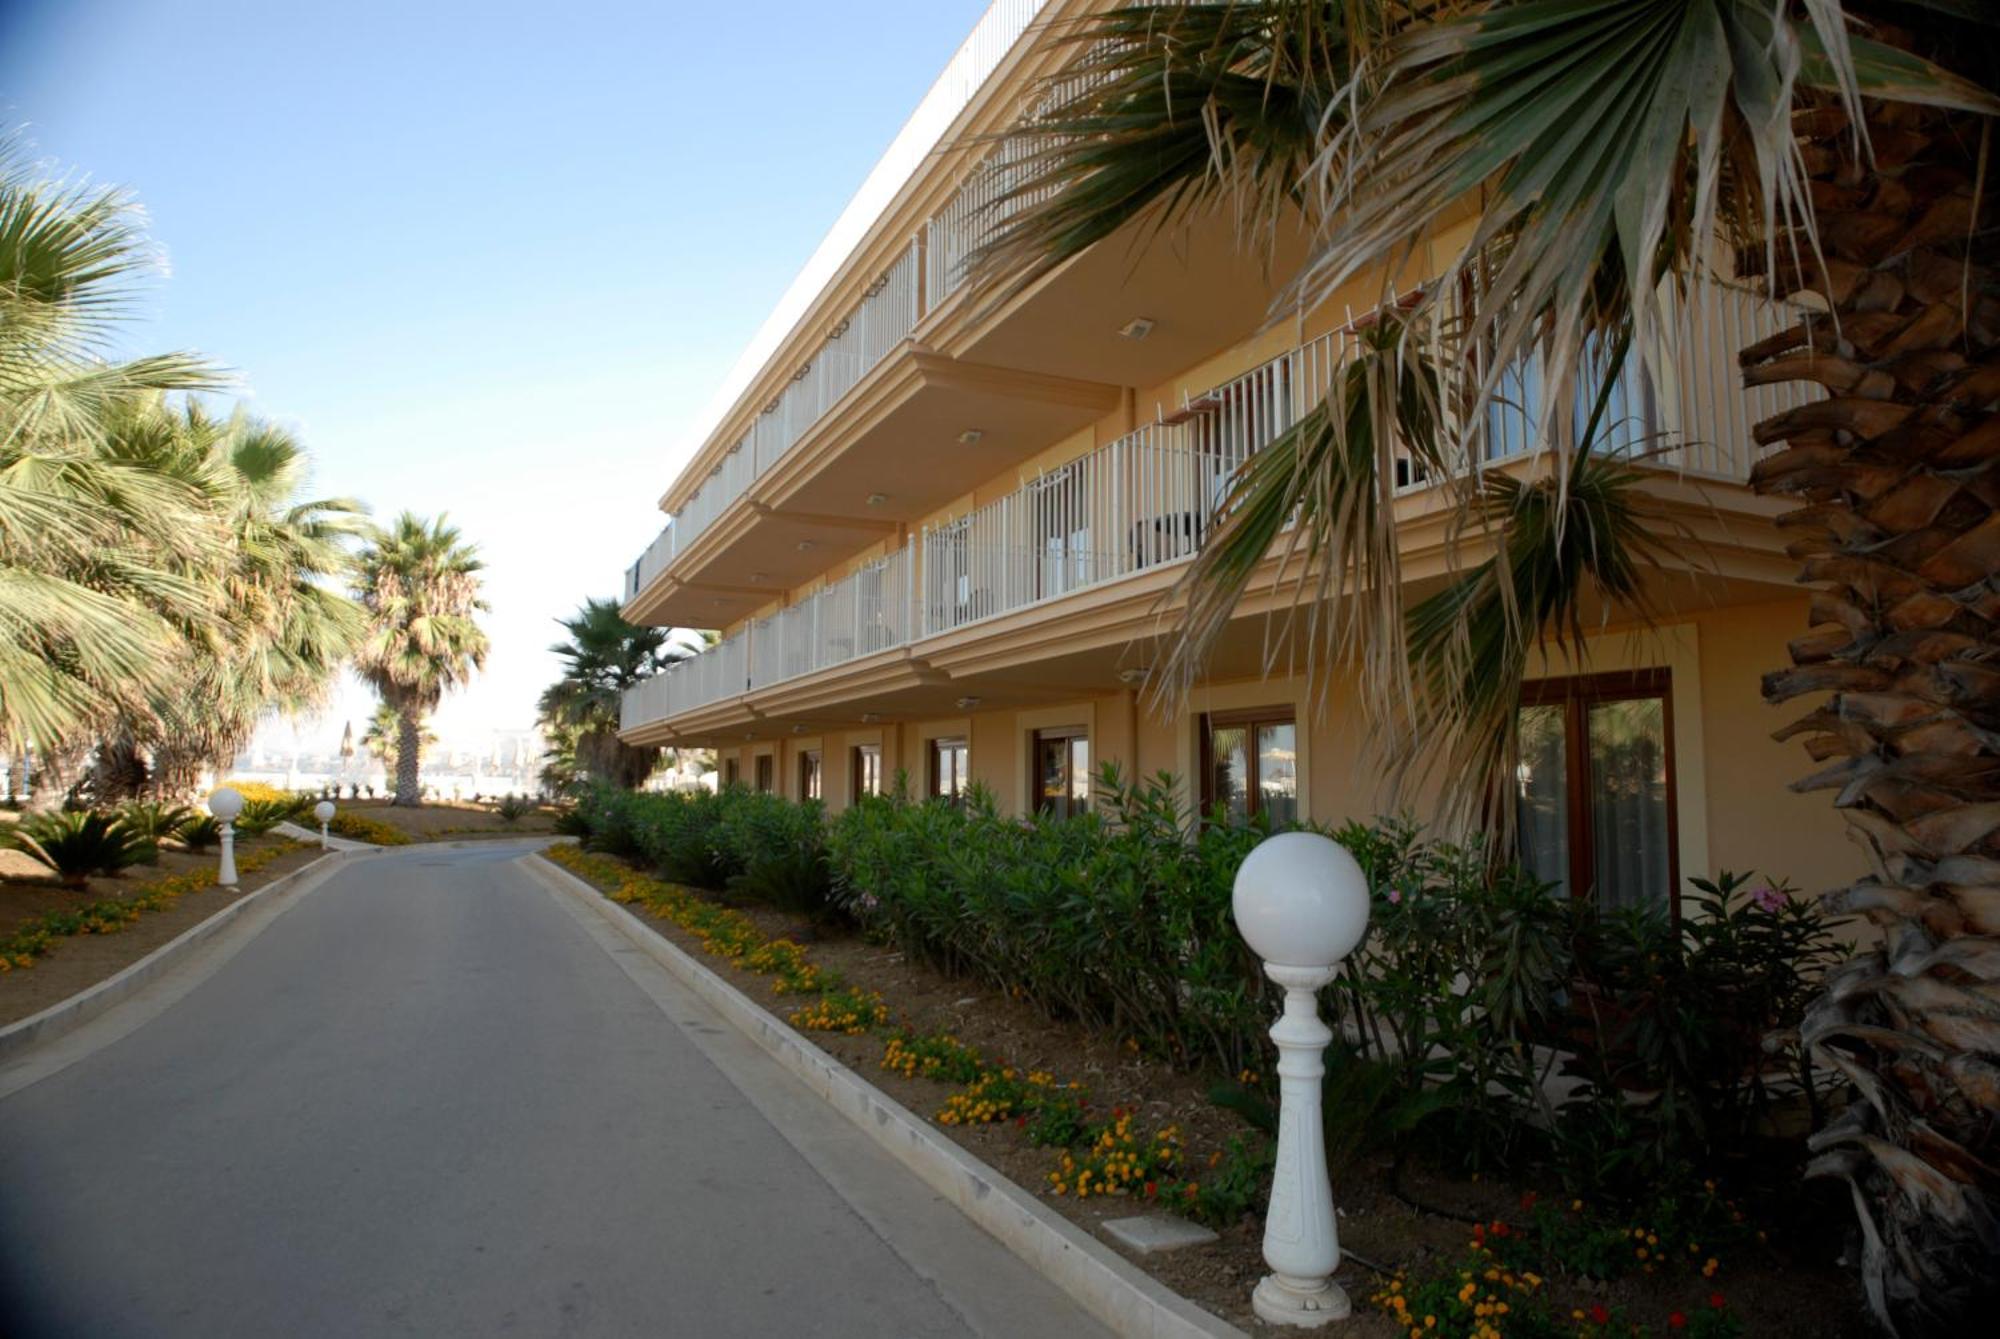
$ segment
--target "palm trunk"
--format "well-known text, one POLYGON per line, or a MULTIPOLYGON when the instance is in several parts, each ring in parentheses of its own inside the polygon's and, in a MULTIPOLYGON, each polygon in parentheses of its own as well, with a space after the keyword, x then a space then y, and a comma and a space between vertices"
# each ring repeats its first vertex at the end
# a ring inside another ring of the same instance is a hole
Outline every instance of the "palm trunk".
POLYGON ((417 807, 421 805, 420 775, 421 733, 421 713, 414 706, 398 712, 398 739, 394 806, 417 807))
POLYGON ((82 776, 89 748, 64 746, 42 750, 34 756, 35 769, 28 775, 29 793, 24 805, 24 811, 33 814, 52 812, 61 808, 82 776))
POLYGON ((1767 699, 1817 698, 1816 708, 1778 734, 1801 737, 1822 768, 1793 789, 1832 789, 1870 864, 1858 881, 1823 896, 1828 911, 1864 916, 1883 939, 1833 975, 1801 1026, 1812 1055, 1853 1084, 1853 1102, 1813 1137, 1810 1175, 1845 1178, 1860 1216, 1862 1278, 1877 1316, 1897 1334, 1969 1334, 1985 1328, 2000 1292, 2000 828, 2000 362, 2000 258, 1989 181, 1982 201, 1975 186, 1980 128, 1922 108, 1870 109, 1875 163, 1858 161, 1843 117, 1823 110, 1800 113, 1797 129, 1811 170, 1824 258, 1772 277, 1779 294, 1817 293, 1833 310, 1741 352, 1748 384, 1817 381, 1830 396, 1759 423, 1755 439, 1782 448, 1758 464, 1755 486, 1805 503, 1783 519, 1812 590, 1811 631, 1790 645, 1793 667, 1766 677, 1767 699))

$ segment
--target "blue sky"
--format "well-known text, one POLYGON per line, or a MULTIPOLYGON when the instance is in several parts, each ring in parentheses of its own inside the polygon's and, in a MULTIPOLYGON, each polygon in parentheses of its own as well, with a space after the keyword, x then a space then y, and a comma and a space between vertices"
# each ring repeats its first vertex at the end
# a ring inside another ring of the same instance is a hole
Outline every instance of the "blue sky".
MULTIPOLYGON (((653 504, 680 463, 675 454, 710 393, 983 10, 983 0, 736 0, 729 7, 683 3, 195 3, 166 0, 0 0, 0 114, 62 168, 136 191, 169 262, 126 341, 133 352, 196 348, 235 369, 251 407, 297 428, 318 461, 318 492, 362 497, 377 514, 448 511, 487 556, 493 660, 484 681, 446 704, 436 724, 447 743, 529 723, 535 694, 553 675, 554 619, 591 594, 607 594, 663 521, 653 504)), ((308 739, 368 712, 370 698, 350 684, 308 739)))

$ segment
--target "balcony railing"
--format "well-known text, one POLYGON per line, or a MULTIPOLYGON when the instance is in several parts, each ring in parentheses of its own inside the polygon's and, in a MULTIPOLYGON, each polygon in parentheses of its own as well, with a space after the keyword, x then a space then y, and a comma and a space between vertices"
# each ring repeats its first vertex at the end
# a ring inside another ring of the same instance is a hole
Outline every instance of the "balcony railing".
POLYGON ((741 631, 700 654, 689 658, 625 691, 621 703, 621 725, 623 729, 680 715, 728 696, 736 696, 747 690, 748 636, 741 631))
POLYGON ((757 689, 908 643, 910 639, 910 550, 905 548, 828 585, 802 601, 752 625, 751 686, 757 689))
POLYGON ((627 600, 645 588, 804 436, 865 374, 885 359, 915 329, 920 313, 919 253, 914 240, 877 280, 857 306, 831 331, 812 359, 766 407, 751 429, 731 447, 627 576, 627 600))
MULTIPOLYGON (((1015 491, 913 537, 907 547, 760 621, 700 659, 731 654, 733 668, 679 690, 672 712, 634 711, 635 696, 655 687, 657 679, 627 694, 626 721, 655 719, 947 632, 1194 556, 1212 529, 1215 512, 1241 466, 1321 401, 1354 352, 1356 323, 1350 322, 1185 402, 1181 410, 1023 483, 1015 491)), ((1811 390, 1799 385, 1743 390, 1736 382, 1734 351, 1796 318, 1747 291, 1705 283, 1672 310, 1674 359, 1648 371, 1636 358, 1627 363, 1605 416, 1604 447, 1671 471, 1734 481, 1747 479, 1755 448, 1749 431, 1757 419, 1805 401, 1811 390)), ((1501 398, 1488 408, 1481 450, 1487 463, 1520 458, 1545 449, 1537 435, 1545 416, 1539 367, 1533 360, 1501 385, 1501 398)), ((1431 484, 1407 458, 1397 462, 1397 492, 1415 492, 1431 484)))

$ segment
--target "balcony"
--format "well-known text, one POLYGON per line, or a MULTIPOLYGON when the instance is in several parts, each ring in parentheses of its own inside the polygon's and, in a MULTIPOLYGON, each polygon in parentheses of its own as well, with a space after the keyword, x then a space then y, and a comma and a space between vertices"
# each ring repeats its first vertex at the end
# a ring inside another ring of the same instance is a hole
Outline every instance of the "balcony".
MULTIPOLYGON (((1051 470, 971 512, 925 528, 905 548, 756 623, 721 646, 628 692, 623 720, 627 730, 904 646, 919 656, 926 641, 1189 559, 1199 551, 1237 470, 1323 399, 1355 349, 1352 321, 1187 401, 1181 410, 1051 470), (712 671, 696 662, 726 658, 727 667, 712 671), (658 683, 682 676, 689 682, 666 690, 658 683)), ((1806 399, 1804 386, 1741 388, 1736 381, 1733 351, 1792 319, 1751 293, 1717 284, 1705 284, 1674 312, 1676 360, 1650 372, 1630 363, 1609 406, 1607 446, 1663 473, 1739 484, 1747 479, 1753 455, 1752 423, 1806 399), (1659 452, 1662 434, 1676 445, 1659 452)), ((1504 400, 1489 407, 1481 467, 1526 459, 1540 452, 1541 378, 1533 361, 1503 386, 1504 400)), ((1397 493, 1416 496, 1431 487, 1412 461, 1396 461, 1397 493)))
POLYGON ((913 602, 911 549, 906 548, 862 567, 798 603, 757 622, 701 654, 682 661, 627 691, 621 705, 621 730, 673 718, 765 687, 909 644, 911 639, 913 602))

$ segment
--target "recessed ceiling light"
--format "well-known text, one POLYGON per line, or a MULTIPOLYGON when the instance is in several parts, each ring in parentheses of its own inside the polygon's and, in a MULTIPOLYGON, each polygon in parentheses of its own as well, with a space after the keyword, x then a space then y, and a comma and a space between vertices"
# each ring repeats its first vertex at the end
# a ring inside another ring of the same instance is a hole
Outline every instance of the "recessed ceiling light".
POLYGON ((879 722, 880 718, 878 714, 870 712, 866 712, 861 715, 859 719, 862 724, 874 724, 879 722))
POLYGON ((970 446, 978 444, 983 438, 983 430, 974 428, 965 430, 959 434, 958 441, 962 444, 970 446))
POLYGON ((797 551, 802 553, 810 551, 815 547, 815 542, 811 540, 800 540, 797 545, 797 551))
POLYGON ((1117 676, 1120 681, 1128 685, 1136 685, 1142 683, 1149 677, 1150 667, 1139 667, 1120 671, 1117 676))
POLYGON ((888 494, 877 492, 869 494, 866 500, 866 504, 872 507, 881 505, 885 503, 890 499, 888 494))
POLYGON ((982 701, 981 697, 973 696, 964 696, 956 699, 956 707, 961 710, 968 710, 978 707, 982 701))
POLYGON ((749 577, 750 581, 754 583, 762 583, 768 579, 768 575, 761 571, 753 571, 749 577))
POLYGON ((1141 316, 1135 318, 1120 328, 1117 333, 1121 337, 1136 341, 1146 339, 1155 328, 1155 323, 1153 319, 1141 316))
POLYGON ((795 735, 803 735, 808 729, 807 724, 799 723, 792 726, 792 733, 795 735))

